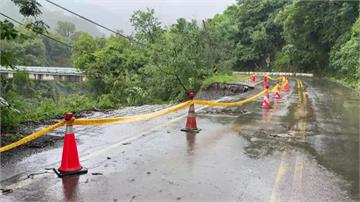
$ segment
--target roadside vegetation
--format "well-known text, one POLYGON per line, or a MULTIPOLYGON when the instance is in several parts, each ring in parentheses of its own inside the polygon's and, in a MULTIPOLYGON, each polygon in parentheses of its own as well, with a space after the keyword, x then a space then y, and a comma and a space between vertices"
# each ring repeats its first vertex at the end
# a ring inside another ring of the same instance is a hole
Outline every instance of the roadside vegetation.
POLYGON ((83 90, 83 85, 80 83, 74 83, 55 81, 38 81, 30 80, 26 72, 17 72, 12 79, 2 79, 2 85, 3 95, 7 100, 11 107, 4 107, 1 112, 1 123, 2 129, 6 131, 15 128, 19 123, 28 122, 36 122, 51 117, 55 117, 62 116, 64 112, 69 111, 78 112, 87 109, 91 109, 95 108, 95 102, 90 97, 86 96, 87 92, 83 90))
POLYGON ((41 6, 34 0, 27 4, 22 1, 11 0, 20 8, 20 13, 27 18, 27 29, 14 25, 10 20, 1 20, 1 65, 6 66, 23 65, 70 66, 82 69, 88 80, 70 92, 55 89, 63 84, 59 83, 30 81, 22 72, 12 81, 2 79, 2 96, 19 112, 3 107, 1 116, 2 122, 1 128, 12 128, 22 121, 38 120, 59 115, 67 111, 78 111, 97 108, 115 108, 123 106, 169 102, 182 100, 186 95, 186 90, 198 90, 202 85, 207 86, 214 82, 231 82, 240 78, 227 74, 232 71, 275 71, 310 72, 320 77, 331 77, 345 82, 350 86, 359 88, 360 67, 359 52, 359 34, 360 30, 359 3, 355 1, 324 1, 242 0, 230 6, 222 13, 201 22, 180 18, 172 25, 164 26, 156 16, 156 12, 151 9, 135 11, 129 20, 133 24, 134 31, 129 40, 117 35, 99 37, 83 32, 77 31, 75 25, 69 22, 59 21, 53 32, 41 21, 37 20, 41 13, 41 6), (35 33, 45 33, 73 47, 70 48, 35 33), (217 68, 217 75, 213 72, 217 68))

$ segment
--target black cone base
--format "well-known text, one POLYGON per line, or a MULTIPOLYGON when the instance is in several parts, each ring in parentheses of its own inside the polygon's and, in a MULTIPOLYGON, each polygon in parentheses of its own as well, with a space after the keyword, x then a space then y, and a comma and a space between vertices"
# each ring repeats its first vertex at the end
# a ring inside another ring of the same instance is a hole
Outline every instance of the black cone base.
POLYGON ((185 128, 180 130, 183 132, 195 133, 199 133, 201 130, 202 129, 195 128, 197 129, 185 128))
POLYGON ((85 174, 89 171, 87 170, 89 169, 85 168, 82 167, 81 169, 76 171, 64 172, 60 171, 57 169, 53 168, 53 170, 57 175, 57 176, 61 178, 67 176, 80 175, 85 174))

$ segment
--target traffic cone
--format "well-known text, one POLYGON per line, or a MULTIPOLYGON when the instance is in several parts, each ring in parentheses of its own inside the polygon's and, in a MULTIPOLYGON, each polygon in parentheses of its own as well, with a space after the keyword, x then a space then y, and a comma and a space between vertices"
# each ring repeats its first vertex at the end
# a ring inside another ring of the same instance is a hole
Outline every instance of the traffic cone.
POLYGON ((263 86, 265 90, 268 85, 268 76, 266 73, 263 77, 263 86))
POLYGON ((281 98, 279 91, 278 90, 276 91, 275 92, 273 96, 274 98, 279 99, 281 98))
POLYGON ((266 86, 264 87, 265 91, 265 96, 269 99, 270 99, 269 86, 266 86))
POLYGON ((82 167, 80 164, 75 137, 73 130, 72 120, 74 120, 74 117, 72 113, 66 113, 65 116, 65 120, 67 121, 66 126, 66 133, 64 138, 64 142, 63 149, 61 165, 57 171, 55 168, 53 169, 55 172, 59 177, 62 177, 70 175, 78 175, 87 173, 88 171, 87 169, 82 167))
POLYGON ((288 81, 286 79, 286 82, 283 89, 285 90, 283 91, 289 91, 288 81))
POLYGON ((282 78, 282 82, 283 86, 282 84, 282 90, 287 91, 289 90, 288 81, 289 80, 285 77, 282 78))
POLYGON ((252 82, 255 82, 256 80, 256 75, 254 74, 252 74, 250 78, 252 82))
POLYGON ((191 104, 189 108, 187 119, 186 121, 186 125, 184 129, 181 129, 181 131, 186 132, 191 132, 196 133, 200 131, 200 130, 202 130, 197 128, 196 117, 194 104, 191 104))
POLYGON ((265 107, 270 108, 271 106, 269 100, 265 94, 262 104, 262 107, 265 107))
POLYGON ((273 97, 277 99, 280 99, 281 97, 279 91, 279 84, 276 84, 275 88, 274 89, 274 93, 273 97))

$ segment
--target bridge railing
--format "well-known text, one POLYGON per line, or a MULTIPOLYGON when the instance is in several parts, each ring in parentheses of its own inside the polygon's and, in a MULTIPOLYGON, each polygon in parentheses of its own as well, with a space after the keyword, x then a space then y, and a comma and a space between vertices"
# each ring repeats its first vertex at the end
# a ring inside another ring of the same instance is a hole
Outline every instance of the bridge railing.
POLYGON ((283 72, 247 72, 233 71, 233 74, 244 75, 250 75, 254 73, 259 76, 262 76, 266 74, 276 76, 292 76, 309 77, 313 77, 313 74, 311 73, 299 73, 283 72))
POLYGON ((0 74, 6 77, 7 78, 13 78, 13 74, 16 73, 16 70, 24 71, 28 73, 29 74, 29 78, 35 80, 53 80, 74 81, 82 81, 86 80, 86 79, 82 72, 79 70, 75 68, 67 67, 51 67, 29 66, 16 66, 15 69, 3 67, 4 66, 0 66, 0 74))

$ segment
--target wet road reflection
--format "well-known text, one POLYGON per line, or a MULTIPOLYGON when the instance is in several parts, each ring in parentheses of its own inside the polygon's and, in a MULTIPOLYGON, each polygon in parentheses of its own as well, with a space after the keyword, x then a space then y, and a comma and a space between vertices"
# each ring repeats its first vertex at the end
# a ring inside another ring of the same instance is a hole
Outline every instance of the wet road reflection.
POLYGON ((270 117, 271 119, 270 113, 270 109, 268 108, 262 108, 262 114, 261 112, 262 118, 262 125, 265 129, 266 128, 266 124, 267 126, 270 122, 270 117))
POLYGON ((193 155, 195 148, 196 133, 188 132, 186 134, 187 150, 188 155, 193 155))
POLYGON ((78 199, 78 191, 79 177, 81 176, 67 176, 63 178, 62 179, 62 185, 64 197, 64 201, 68 201, 70 202, 79 200, 78 199))

